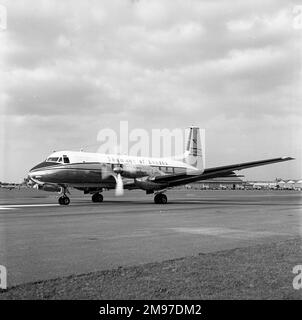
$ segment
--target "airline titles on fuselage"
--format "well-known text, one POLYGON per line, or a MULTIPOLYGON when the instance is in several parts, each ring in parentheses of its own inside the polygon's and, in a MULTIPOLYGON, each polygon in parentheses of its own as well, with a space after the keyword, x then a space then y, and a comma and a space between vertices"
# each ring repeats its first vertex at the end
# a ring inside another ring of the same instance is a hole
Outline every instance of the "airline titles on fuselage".
POLYGON ((169 165, 168 162, 163 160, 147 159, 142 158, 138 159, 136 157, 136 159, 117 157, 111 156, 107 156, 108 162, 110 163, 114 162, 112 163, 130 164, 137 165, 137 164, 144 165, 148 165, 165 166, 169 165))

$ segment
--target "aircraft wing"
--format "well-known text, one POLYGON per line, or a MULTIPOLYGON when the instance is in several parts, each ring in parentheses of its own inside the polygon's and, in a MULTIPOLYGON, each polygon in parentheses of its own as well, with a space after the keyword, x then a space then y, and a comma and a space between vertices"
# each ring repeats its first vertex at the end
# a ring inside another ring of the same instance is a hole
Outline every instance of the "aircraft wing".
POLYGON ((203 173, 198 175, 188 175, 185 173, 176 174, 172 175, 168 175, 153 177, 152 181, 163 185, 166 187, 172 187, 198 181, 210 179, 218 177, 234 176, 235 175, 234 171, 242 170, 253 167, 261 166, 295 159, 291 157, 280 157, 276 158, 256 161, 241 163, 234 164, 225 166, 214 167, 205 169, 203 173))

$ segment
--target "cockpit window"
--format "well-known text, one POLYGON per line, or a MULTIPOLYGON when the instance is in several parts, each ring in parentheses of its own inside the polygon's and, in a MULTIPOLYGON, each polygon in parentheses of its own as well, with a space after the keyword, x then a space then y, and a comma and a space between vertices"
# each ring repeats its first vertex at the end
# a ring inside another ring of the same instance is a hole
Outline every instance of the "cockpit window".
POLYGON ((70 163, 70 162, 69 158, 65 155, 62 156, 64 157, 50 157, 45 160, 48 162, 57 162, 66 163, 70 163))
POLYGON ((70 161, 68 157, 67 156, 63 156, 64 163, 70 163, 70 161))

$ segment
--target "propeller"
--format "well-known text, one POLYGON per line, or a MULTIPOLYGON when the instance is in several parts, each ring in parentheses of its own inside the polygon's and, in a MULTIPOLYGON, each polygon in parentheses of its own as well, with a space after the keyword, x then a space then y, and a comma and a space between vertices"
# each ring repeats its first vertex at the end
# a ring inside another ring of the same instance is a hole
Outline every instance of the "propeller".
POLYGON ((121 167, 116 167, 113 169, 107 166, 103 166, 102 171, 102 179, 105 179, 111 176, 115 179, 116 182, 115 193, 116 196, 122 196, 124 193, 124 187, 122 178, 121 174, 123 170, 123 168, 121 167))
POLYGON ((121 174, 123 170, 123 168, 121 167, 115 167, 113 170, 113 171, 115 174, 113 175, 116 181, 116 185, 115 194, 117 196, 122 196, 124 194, 124 190, 122 177, 121 174))
POLYGON ((117 196, 122 196, 124 194, 124 190, 122 178, 120 173, 119 173, 115 176, 114 177, 116 181, 116 185, 115 194, 117 196))

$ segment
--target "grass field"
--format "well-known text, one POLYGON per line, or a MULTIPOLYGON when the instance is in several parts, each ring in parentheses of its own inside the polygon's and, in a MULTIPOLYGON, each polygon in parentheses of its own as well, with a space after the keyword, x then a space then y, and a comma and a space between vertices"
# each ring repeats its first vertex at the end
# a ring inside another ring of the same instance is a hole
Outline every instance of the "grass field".
POLYGON ((302 299, 302 290, 294 290, 292 284, 294 276, 292 270, 295 265, 302 264, 301 249, 301 238, 250 247, 205 254, 167 261, 92 273, 26 284, 10 288, 4 292, 0 293, 0 299, 302 299))

